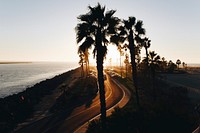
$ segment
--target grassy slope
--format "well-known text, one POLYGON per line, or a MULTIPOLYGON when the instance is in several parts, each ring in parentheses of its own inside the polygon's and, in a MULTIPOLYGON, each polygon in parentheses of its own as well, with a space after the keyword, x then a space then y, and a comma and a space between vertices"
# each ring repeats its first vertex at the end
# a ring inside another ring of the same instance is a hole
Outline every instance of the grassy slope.
MULTIPOLYGON (((136 109, 135 97, 132 97, 132 99, 125 108, 121 109, 117 109, 108 119, 108 127, 107 132, 116 132, 114 133, 123 132, 132 133, 136 132, 140 132, 144 133, 148 132, 157 133, 174 133, 178 132, 185 133, 192 132, 197 126, 198 118, 197 114, 194 109, 195 105, 191 103, 188 97, 188 92, 186 88, 180 87, 175 87, 171 88, 169 85, 162 81, 156 79, 156 84, 155 89, 156 90, 152 89, 152 85, 151 80, 140 76, 139 80, 139 84, 140 90, 139 90, 141 106, 141 110, 136 109)), ((90 125, 87 132, 89 133, 93 132, 101 132, 101 128, 99 122, 100 121, 93 121, 90 125)), ((127 88, 132 89, 133 87, 131 80, 122 79, 118 78, 127 88)))

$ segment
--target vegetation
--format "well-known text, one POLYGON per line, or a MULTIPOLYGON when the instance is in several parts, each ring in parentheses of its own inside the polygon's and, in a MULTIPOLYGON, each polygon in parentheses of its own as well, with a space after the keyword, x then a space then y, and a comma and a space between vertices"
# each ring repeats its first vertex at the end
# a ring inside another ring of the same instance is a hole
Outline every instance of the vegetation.
POLYGON ((179 64, 180 66, 181 62, 179 59, 176 61, 177 66, 178 64, 178 70, 179 68, 179 64))
MULTIPOLYGON (((172 133, 176 132, 187 133, 192 132, 196 128, 198 120, 198 115, 193 108, 194 106, 188 97, 188 92, 187 88, 179 87, 171 87, 163 81, 157 79, 156 83, 157 91, 157 97, 155 101, 154 96, 152 89, 148 87, 151 86, 151 82, 148 80, 144 80, 147 78, 139 76, 139 85, 140 89, 139 93, 141 101, 141 110, 137 110, 136 105, 135 98, 133 97, 125 107, 121 109, 117 107, 110 117, 108 117, 108 126, 107 132, 114 132, 118 133, 122 132, 131 133, 144 133, 149 132, 158 133, 162 132, 163 133, 172 133)), ((99 119, 91 122, 87 131, 89 133, 103 133, 99 119)), ((125 79, 117 78, 120 82, 124 84, 127 88, 131 89, 133 84, 129 80, 125 79)))
POLYGON ((107 51, 107 46, 109 42, 109 38, 113 35, 115 34, 115 30, 119 22, 118 18, 113 16, 116 11, 112 10, 106 11, 105 13, 105 6, 101 6, 98 2, 98 5, 94 7, 88 6, 89 12, 85 14, 79 16, 78 19, 81 22, 76 26, 75 30, 76 28, 77 43, 81 43, 81 47, 84 52, 88 49, 94 46, 93 55, 96 56, 97 67, 98 75, 98 80, 100 96, 101 110, 101 115, 102 125, 104 128, 106 121, 106 111, 105 92, 104 87, 103 66, 103 61, 106 55, 107 51))
POLYGON ((94 97, 96 96, 98 89, 97 90, 97 85, 96 78, 91 76, 90 77, 82 78, 81 79, 76 81, 70 88, 66 86, 63 86, 63 92, 60 96, 56 101, 54 105, 51 107, 50 111, 54 113, 64 111, 68 112, 68 116, 72 110, 76 107, 85 104, 87 108, 88 107, 89 107, 92 102, 91 102, 94 97))
POLYGON ((44 96, 49 95, 53 92, 53 90, 57 88, 61 84, 64 82, 66 82, 66 77, 70 77, 75 71, 78 71, 78 69, 74 70, 73 70, 55 77, 51 79, 48 79, 37 84, 32 87, 28 88, 24 91, 17 94, 12 95, 4 98, 0 98, 0 132, 2 133, 11 132, 19 123, 23 122, 33 114, 34 110, 34 106, 38 104, 44 96))
MULTIPOLYGON (((105 12, 105 6, 101 6, 98 2, 97 6, 94 7, 88 6, 89 12, 78 17, 79 22, 76 27, 77 42, 79 45, 78 55, 83 54, 85 58, 85 62, 89 62, 88 57, 89 54, 87 50, 91 49, 94 45, 93 54, 96 58, 98 75, 98 81, 100 93, 101 111, 101 126, 103 130, 105 130, 106 120, 106 108, 104 84, 103 75, 103 62, 107 52, 107 45, 112 43, 115 44, 118 48, 120 56, 120 72, 122 78, 121 56, 125 55, 125 59, 124 63, 126 64, 126 79, 128 79, 127 72, 129 66, 131 66, 132 77, 131 81, 133 85, 128 87, 131 88, 132 94, 135 94, 135 99, 136 103, 133 108, 136 109, 133 113, 145 113, 140 110, 146 108, 140 105, 140 91, 144 91, 145 97, 149 93, 153 93, 153 97, 156 107, 157 105, 156 101, 157 95, 160 91, 156 83, 157 79, 156 75, 158 75, 161 73, 179 73, 180 71, 179 66, 182 62, 178 59, 175 65, 170 59, 169 63, 163 56, 162 58, 154 51, 149 51, 151 44, 151 40, 145 36, 145 30, 143 27, 143 21, 138 20, 134 17, 129 17, 128 20, 121 20, 118 18, 113 16, 116 11, 112 10, 105 12), (142 76, 146 78, 145 80, 150 81, 149 87, 151 91, 145 90, 139 90, 138 83, 138 73, 142 76), (146 57, 141 61, 140 51, 144 47, 145 49, 146 57), (129 50, 130 54, 130 62, 129 60, 129 56, 126 51, 129 50), (125 54, 123 50, 125 50, 125 54)), ((83 66, 82 60, 82 56, 80 56, 80 65, 83 66)), ((138 131, 140 128, 136 126, 137 128, 133 129, 133 131, 138 131)), ((158 106, 156 109, 162 108, 162 106, 158 106)), ((98 127, 94 130, 98 131, 98 127)), ((145 117, 143 116, 138 119, 145 117)), ((185 66, 185 61, 183 65, 185 66)), ((160 97, 158 94, 158 99, 160 97)), ((109 125, 108 122, 109 127, 113 127, 109 125)), ((144 97, 141 98, 144 99, 144 97)), ((109 131, 109 129, 106 130, 109 131)))

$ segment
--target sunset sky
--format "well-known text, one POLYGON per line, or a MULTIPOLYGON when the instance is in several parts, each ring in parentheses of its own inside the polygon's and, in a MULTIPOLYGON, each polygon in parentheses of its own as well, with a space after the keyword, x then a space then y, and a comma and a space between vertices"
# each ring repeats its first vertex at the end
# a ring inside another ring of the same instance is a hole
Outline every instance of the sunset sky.
MULTIPOLYGON (((0 61, 78 61, 76 37, 74 28, 78 22, 77 20, 77 16, 88 12, 87 7, 88 5, 95 6, 99 1, 102 5, 106 5, 106 9, 112 9, 117 10, 115 16, 126 20, 129 16, 135 16, 138 20, 143 20, 146 31, 146 35, 152 40, 151 50, 155 50, 159 55, 164 56, 167 60, 171 60, 175 61, 179 59, 188 63, 200 63, 200 1, 198 0, 98 0, 54 0, 0 0, 0 61)), ((118 53, 112 54, 110 53, 115 53, 113 49, 111 49, 108 54, 108 58, 113 55, 117 58, 118 53)))

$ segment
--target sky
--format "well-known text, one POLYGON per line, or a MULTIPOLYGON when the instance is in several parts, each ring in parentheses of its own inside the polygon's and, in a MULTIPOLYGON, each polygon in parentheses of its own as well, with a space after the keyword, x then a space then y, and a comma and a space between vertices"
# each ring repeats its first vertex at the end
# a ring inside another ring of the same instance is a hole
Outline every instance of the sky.
MULTIPOLYGON (((0 61, 73 61, 78 62, 79 58, 77 52, 78 45, 76 41, 75 27, 78 22, 77 17, 88 12, 88 5, 95 6, 98 2, 103 5, 105 5, 107 10, 113 9, 118 11, 114 15, 122 19, 126 19, 130 16, 134 16, 139 20, 143 21, 146 32, 146 36, 148 36, 151 41, 151 45, 150 50, 156 52, 162 57, 164 57, 168 60, 176 61, 178 59, 187 63, 200 63, 200 24, 200 0, 121 0, 74 0, 72 1, 66 0, 0 0, 0 61)), ((116 50, 113 45, 108 52, 108 58, 115 55, 116 60, 118 59, 116 50)))

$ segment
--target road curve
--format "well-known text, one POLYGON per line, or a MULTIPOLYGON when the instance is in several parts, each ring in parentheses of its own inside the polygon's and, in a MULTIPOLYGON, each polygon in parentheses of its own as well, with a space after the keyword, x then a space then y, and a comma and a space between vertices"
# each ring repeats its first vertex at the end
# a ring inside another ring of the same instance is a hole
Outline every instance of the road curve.
MULTIPOLYGON (((126 87, 116 80, 112 79, 109 80, 112 80, 113 83, 111 83, 116 85, 111 87, 116 87, 112 89, 114 89, 119 88, 117 89, 121 89, 123 95, 121 99, 119 100, 121 101, 119 101, 111 107, 109 108, 107 108, 107 116, 111 115, 113 110, 114 110, 115 107, 119 107, 121 108, 125 106, 128 102, 130 100, 131 94, 131 93, 126 87)), ((87 129, 89 122, 95 119, 99 119, 100 118, 100 114, 97 115, 86 122, 74 131, 74 133, 85 133, 87 129)))
MULTIPOLYGON (((70 133, 75 131, 78 132, 82 132, 83 127, 85 127, 81 125, 87 125, 83 123, 85 123, 93 118, 97 118, 99 116, 100 112, 100 108, 99 93, 93 100, 90 106, 83 105, 74 109, 70 116, 66 116, 66 113, 64 112, 60 114, 50 116, 36 122, 16 132, 23 133, 27 132, 32 133, 39 132, 46 133, 51 132, 64 133, 70 133)), ((122 107, 128 102, 130 95, 130 93, 126 88, 116 81, 111 79, 108 75, 106 80, 105 81, 106 98, 106 102, 108 113, 106 114, 110 115, 113 108, 117 106, 122 107)))

